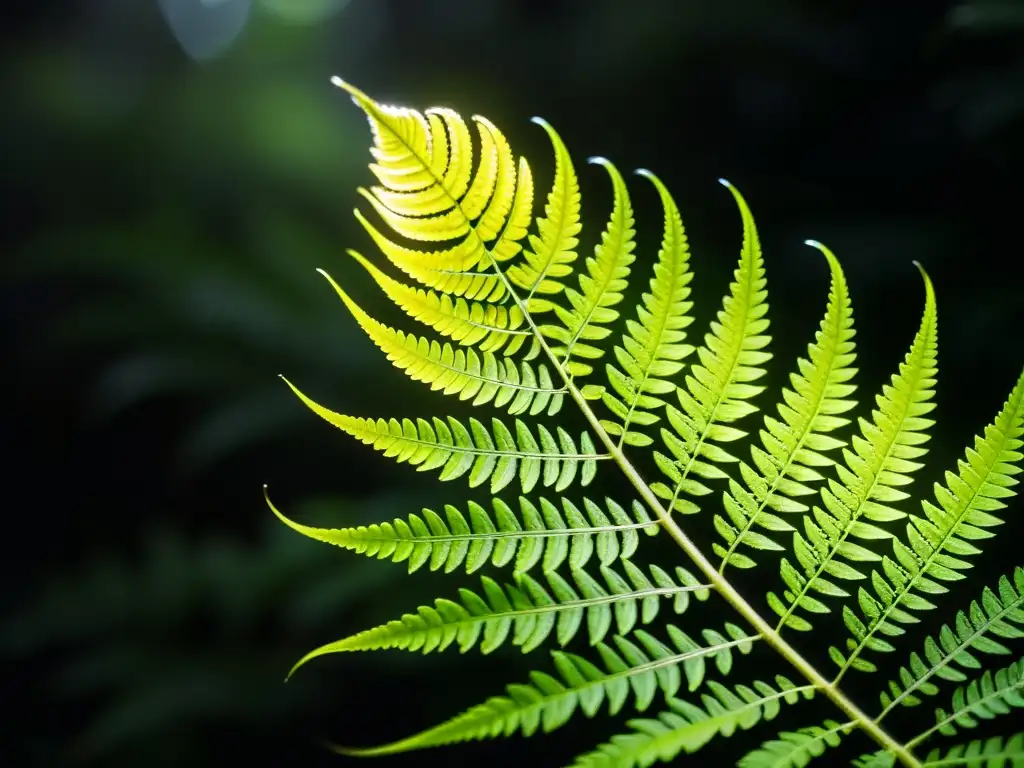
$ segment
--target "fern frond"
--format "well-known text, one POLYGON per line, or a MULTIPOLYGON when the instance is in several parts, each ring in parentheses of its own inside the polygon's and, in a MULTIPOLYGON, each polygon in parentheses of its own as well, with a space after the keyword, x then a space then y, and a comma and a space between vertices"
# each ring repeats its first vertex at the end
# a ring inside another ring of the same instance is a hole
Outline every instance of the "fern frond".
POLYGON ((421 516, 414 514, 404 519, 353 528, 329 529, 302 525, 284 516, 266 497, 269 507, 282 522, 307 537, 373 557, 408 563, 409 574, 426 565, 432 571, 442 569, 448 574, 464 564, 469 574, 489 563, 501 568, 515 559, 514 574, 523 574, 541 562, 544 571, 554 571, 568 559, 572 568, 583 568, 596 552, 601 566, 633 556, 639 542, 638 531, 654 536, 659 528, 639 502, 633 502, 630 513, 611 499, 605 499, 606 511, 587 497, 582 500, 583 512, 569 499, 561 498, 562 511, 545 497, 534 501, 520 496, 520 517, 500 498, 492 498, 493 516, 475 502, 468 502, 468 517, 451 505, 445 505, 444 518, 426 507, 421 516))
POLYGON ((518 476, 524 492, 529 492, 539 482, 560 492, 571 485, 579 471, 582 485, 587 486, 596 473, 597 461, 609 458, 608 454, 598 454, 588 433, 582 432, 579 449, 570 435, 562 427, 557 428, 558 440, 543 425, 537 425, 537 438, 525 423, 516 419, 515 435, 498 419, 492 419, 491 432, 475 418, 469 418, 469 429, 455 418, 424 420, 362 418, 335 413, 311 400, 285 379, 295 394, 314 412, 338 428, 401 463, 407 462, 421 471, 440 469, 440 479, 444 481, 460 477, 469 472, 469 486, 476 487, 490 479, 490 492, 498 493, 518 476))
POLYGON ((734 197, 742 216, 744 235, 740 260, 730 287, 730 292, 697 353, 701 362, 691 365, 683 387, 676 389, 682 411, 669 404, 665 412, 672 429, 661 428, 661 435, 674 459, 656 451, 653 455, 656 463, 673 484, 653 483, 650 488, 657 496, 668 501, 668 509, 688 514, 699 511, 699 505, 679 495, 702 496, 711 493, 711 489, 692 475, 705 479, 724 479, 728 476, 715 464, 735 462, 736 458, 717 444, 735 441, 747 433, 727 425, 755 411, 756 407, 747 402, 764 388, 750 383, 764 375, 764 369, 757 367, 770 359, 771 355, 761 351, 771 339, 763 333, 768 327, 764 268, 755 224, 745 201, 733 186, 722 180, 734 197))
POLYGON ((972 652, 1000 655, 1009 654, 1010 650, 993 638, 1016 639, 1024 637, 1024 626, 1019 629, 1014 624, 1024 625, 1024 567, 1017 567, 1013 573, 1014 584, 1004 575, 998 582, 998 595, 988 588, 984 589, 980 603, 972 601, 968 611, 958 611, 954 624, 942 626, 937 639, 929 636, 924 642, 923 660, 916 652, 911 653, 909 665, 900 669, 898 681, 893 680, 888 683, 888 691, 881 694, 880 699, 884 710, 877 720, 883 719, 896 705, 915 706, 921 703, 916 693, 932 696, 938 693, 938 687, 930 681, 932 677, 954 682, 961 682, 967 679, 966 675, 954 666, 954 662, 965 669, 978 670, 982 665, 972 652))
POLYGON ((748 730, 761 722, 774 719, 784 703, 792 705, 803 699, 811 699, 816 691, 811 685, 797 686, 782 676, 776 676, 775 687, 757 680, 749 686, 739 685, 731 690, 717 681, 709 681, 707 687, 710 693, 701 694, 702 707, 677 699, 668 700, 670 709, 651 719, 635 719, 627 722, 633 733, 617 735, 594 751, 578 757, 572 768, 646 768, 658 761, 671 762, 682 752, 695 753, 716 735, 731 736, 738 730, 748 730))
POLYGON ((780 732, 778 739, 765 742, 759 748, 748 753, 737 764, 739 768, 803 768, 815 758, 821 756, 828 747, 837 747, 841 741, 841 734, 849 733, 855 724, 851 722, 841 724, 827 719, 822 726, 811 726, 790 732, 786 731, 780 732))
POLYGON ((855 359, 853 317, 845 276, 832 252, 816 241, 807 241, 825 255, 831 274, 831 284, 827 308, 813 343, 808 346, 807 359, 798 358, 796 371, 789 376, 793 389, 783 388, 778 420, 766 414, 761 439, 764 449, 751 445, 751 457, 756 469, 743 462, 739 464, 743 485, 731 478, 722 502, 729 519, 716 515, 713 523, 727 545, 714 544, 713 549, 721 559, 720 572, 730 565, 748 569, 757 565, 751 557, 736 550, 742 544, 755 549, 781 551, 783 547, 770 538, 753 530, 755 526, 770 531, 790 531, 794 528, 783 519, 768 511, 787 513, 805 511, 808 507, 796 498, 814 493, 807 483, 825 479, 816 468, 830 466, 836 462, 824 454, 845 444, 828 434, 849 422, 840 416, 855 405, 849 398, 856 386, 847 383, 857 371, 851 367, 855 359))
POLYGON ((577 237, 582 227, 580 220, 580 194, 576 175, 570 155, 554 128, 541 118, 533 118, 532 122, 538 124, 546 131, 553 146, 555 158, 554 180, 545 205, 544 216, 536 220, 538 235, 530 235, 528 239, 530 247, 523 252, 524 260, 510 266, 505 274, 512 283, 526 291, 524 302, 530 312, 535 314, 554 308, 549 302, 532 300, 535 294, 551 296, 563 292, 565 288, 560 279, 572 274, 571 264, 576 258, 577 237))
POLYGON ((460 602, 437 598, 434 607, 421 606, 417 612, 316 649, 305 656, 292 668, 290 676, 312 658, 333 653, 397 648, 426 653, 444 650, 455 643, 462 654, 478 645, 483 654, 491 653, 509 640, 526 654, 540 646, 554 632, 559 645, 564 647, 580 632, 585 620, 590 644, 595 645, 603 640, 614 623, 619 634, 628 634, 639 623, 648 624, 658 616, 662 598, 672 598, 673 610, 680 615, 689 607, 690 592, 702 600, 707 599, 710 587, 679 566, 676 570, 676 581, 662 569, 652 566, 650 577, 628 560, 623 560, 625 577, 607 565, 599 568, 606 587, 582 568, 570 571, 576 588, 554 570, 545 573, 549 589, 527 574, 521 574, 515 586, 507 584, 503 587, 489 577, 482 578, 483 597, 467 589, 460 589, 460 602))
POLYGON ((533 343, 524 359, 531 360, 536 357, 539 347, 531 331, 524 328, 524 314, 516 305, 510 307, 473 301, 408 286, 385 274, 355 250, 348 250, 349 254, 361 264, 387 296, 410 316, 464 346, 477 346, 481 352, 502 353, 508 357, 519 351, 528 339, 533 343))
MULTIPOLYGON (((823 505, 804 518, 806 537, 795 531, 793 545, 799 569, 784 558, 779 571, 787 587, 781 598, 773 592, 768 594, 769 605, 780 617, 776 630, 786 627, 801 631, 810 630, 812 623, 795 613, 798 608, 811 613, 828 613, 831 609, 811 592, 827 597, 849 597, 848 593, 831 579, 856 580, 864 577, 856 563, 881 560, 878 554, 850 540, 855 538, 869 541, 892 537, 887 531, 871 523, 898 519, 907 515, 890 506, 909 495, 898 488, 912 482, 910 474, 923 466, 915 461, 927 452, 920 445, 929 439, 925 431, 934 423, 923 416, 932 410, 936 370, 936 305, 931 281, 921 268, 926 290, 925 308, 920 327, 898 372, 876 397, 878 409, 872 411, 872 422, 860 418, 861 436, 854 436, 851 449, 843 449, 845 467, 837 464, 838 480, 831 479, 821 493, 823 505)), ((848 624, 854 615, 847 605, 843 615, 848 624)))
POLYGON ((673 625, 666 625, 674 650, 642 629, 632 633, 638 643, 618 635, 613 638, 615 648, 602 642, 597 645, 604 669, 577 655, 559 651, 552 652, 558 677, 541 672, 532 672, 530 684, 507 686, 508 696, 493 697, 444 723, 405 739, 378 747, 358 749, 338 748, 343 754, 363 756, 391 754, 422 748, 510 735, 520 730, 526 737, 540 729, 547 733, 564 725, 578 708, 588 717, 593 717, 606 701, 610 715, 619 712, 633 693, 634 707, 640 712, 649 707, 659 689, 666 698, 674 697, 685 679, 691 692, 703 682, 707 657, 713 658, 720 674, 727 674, 731 668, 734 649, 747 654, 758 637, 746 635, 738 626, 726 624, 726 633, 732 640, 710 629, 702 633, 710 645, 702 647, 673 625))
POLYGON ((610 435, 619 436, 619 445, 646 446, 653 442, 649 436, 629 428, 634 425, 649 426, 661 418, 657 413, 666 403, 660 396, 675 392, 675 384, 668 380, 683 368, 682 360, 694 351, 694 347, 685 343, 686 329, 694 320, 688 315, 693 303, 688 300, 693 273, 689 270, 689 254, 686 236, 678 209, 663 183, 648 170, 636 171, 650 179, 659 194, 664 211, 664 234, 649 292, 642 295, 642 306, 637 306, 637 320, 627 320, 627 333, 623 335, 622 344, 613 349, 622 370, 611 364, 606 366, 609 382, 614 393, 604 390, 602 400, 618 420, 601 420, 601 424, 610 435))
POLYGON ((960 766, 967 768, 1024 768, 1024 733, 1018 733, 1008 738, 996 737, 985 740, 978 740, 948 748, 944 753, 942 749, 934 749, 928 755, 923 764, 923 768, 942 768, 960 766))
MULTIPOLYGON (((960 580, 971 564, 963 558, 982 552, 974 543, 995 535, 986 529, 1002 523, 993 513, 1006 507, 1005 499, 1014 496, 1013 486, 1019 482, 1013 476, 1024 471, 1014 463, 1021 461, 1024 430, 1024 377, 1023 373, 999 414, 958 463, 958 473, 946 472, 946 483, 934 485, 937 505, 924 500, 922 504, 926 516, 912 515, 907 528, 909 548, 897 539, 893 541, 895 559, 882 558, 882 572, 874 571, 871 578, 877 598, 861 587, 858 596, 862 614, 867 623, 855 617, 846 621, 854 632, 854 638, 848 641, 849 654, 842 663, 837 682, 849 668, 865 668, 861 655, 864 650, 891 651, 894 646, 876 635, 900 636, 906 631, 898 625, 918 623, 918 619, 907 611, 931 610, 936 606, 923 595, 942 594, 949 590, 940 582, 960 580)), ((832 649, 831 656, 838 662, 844 655, 837 649, 832 649)))
POLYGON ((953 696, 949 713, 943 708, 936 709, 936 724, 907 743, 908 748, 912 748, 936 732, 946 736, 957 735, 957 728, 976 728, 981 720, 989 720, 1001 715, 1009 714, 1013 708, 1024 707, 1024 657, 1007 667, 996 672, 985 671, 981 677, 970 682, 968 686, 957 688, 953 696))
POLYGON ((353 301, 325 271, 319 270, 328 281, 361 327, 394 365, 414 380, 429 384, 432 390, 441 390, 446 395, 457 394, 462 401, 472 399, 474 406, 492 403, 496 407, 506 407, 510 414, 516 415, 528 411, 533 416, 547 408, 549 417, 560 410, 566 391, 566 387, 556 387, 546 366, 521 361, 518 372, 514 361, 495 358, 493 353, 485 351, 479 355, 472 349, 465 350, 393 329, 372 318, 353 301))
POLYGON ((561 360, 567 372, 574 378, 592 373, 593 366, 578 359, 598 360, 605 352, 591 343, 605 338, 611 333, 605 326, 618 318, 620 312, 611 308, 621 302, 630 266, 635 259, 633 252, 635 245, 633 212, 624 180, 612 164, 604 158, 591 158, 590 162, 602 165, 610 175, 614 192, 612 213, 593 256, 586 259, 587 274, 579 275, 579 291, 568 287, 563 291, 572 309, 534 299, 530 306, 545 308, 549 305, 562 325, 548 324, 539 326, 540 333, 554 343, 551 347, 552 353, 561 360))

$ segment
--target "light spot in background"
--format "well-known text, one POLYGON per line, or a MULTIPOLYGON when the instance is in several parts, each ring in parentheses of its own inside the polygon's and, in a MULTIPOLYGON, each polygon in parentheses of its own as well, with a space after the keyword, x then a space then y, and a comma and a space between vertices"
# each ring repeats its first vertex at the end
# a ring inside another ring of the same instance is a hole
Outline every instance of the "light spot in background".
POLYGON ((252 0, 158 0, 159 5, 175 37, 187 55, 199 61, 212 59, 225 52, 244 29, 250 14, 252 0))
POLYGON ((340 11, 351 0, 259 0, 262 8, 286 21, 301 24, 308 24, 323 21, 340 11))

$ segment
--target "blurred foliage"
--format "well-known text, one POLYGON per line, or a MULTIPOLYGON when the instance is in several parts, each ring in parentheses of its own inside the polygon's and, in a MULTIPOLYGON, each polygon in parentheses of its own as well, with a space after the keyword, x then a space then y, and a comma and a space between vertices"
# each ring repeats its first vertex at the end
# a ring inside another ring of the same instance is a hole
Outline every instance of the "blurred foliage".
POLYGON ((356 333, 339 322, 337 301, 313 271, 338 261, 340 234, 324 215, 331 199, 343 199, 353 185, 353 172, 364 165, 350 150, 363 123, 350 114, 341 117, 327 87, 277 72, 268 77, 263 61, 301 42, 289 33, 253 29, 253 38, 222 69, 174 74, 156 91, 139 89, 131 106, 110 97, 127 92, 123 79, 138 76, 63 46, 30 51, 13 95, 24 119, 6 128, 9 170, 26 199, 43 208, 36 214, 61 224, 40 229, 23 244, 12 266, 21 276, 61 280, 63 308, 29 345, 43 345, 48 354, 78 348, 101 350, 108 362, 95 384, 95 404, 106 416, 153 396, 202 395, 207 406, 184 439, 184 459, 190 468, 205 468, 237 449, 285 432, 303 415, 285 396, 277 372, 351 392, 363 374, 370 349, 348 345, 356 333), (35 172, 43 159, 70 169, 60 176, 35 172), (94 198, 89 190, 99 176, 104 183, 94 198), (95 103, 95 94, 108 94, 109 103, 95 103))
MULTIPOLYGON (((281 731, 356 695, 359 677, 386 663, 390 674, 416 659, 412 654, 358 661, 358 675, 321 676, 302 674, 286 685, 281 681, 302 650, 343 633, 342 627, 376 624, 389 617, 390 604, 374 599, 403 577, 403 568, 356 557, 339 567, 339 550, 309 542, 268 519, 257 540, 247 545, 223 537, 191 541, 166 526, 149 531, 142 551, 132 558, 108 552, 55 577, 31 604, 0 627, 0 647, 8 658, 46 663, 29 691, 22 692, 28 705, 77 711, 82 719, 31 755, 46 764, 121 765, 184 765, 229 743, 224 734, 235 730, 268 750, 281 741, 281 731)), ((406 512, 413 500, 406 494, 376 499, 371 509, 329 498, 296 506, 301 517, 358 525, 406 512)), ((404 586, 402 602, 427 599, 431 591, 416 584, 404 586)), ((52 710, 39 713, 52 728, 59 720, 52 710)), ((281 757, 303 746, 304 738, 293 734, 294 742, 281 757)))
MULTIPOLYGON (((986 46, 994 59, 982 65, 966 67, 938 88, 939 98, 946 103, 955 105, 965 132, 980 138, 998 138, 1003 152, 1010 148, 1006 140, 1008 131, 1024 129, 1024 3, 1019 0, 971 0, 951 8, 946 20, 948 34, 954 39, 961 37, 978 46, 986 46)), ((1016 150, 1020 151, 1020 144, 1016 141, 1016 150)), ((1005 154, 999 160, 1006 162, 1005 154)))

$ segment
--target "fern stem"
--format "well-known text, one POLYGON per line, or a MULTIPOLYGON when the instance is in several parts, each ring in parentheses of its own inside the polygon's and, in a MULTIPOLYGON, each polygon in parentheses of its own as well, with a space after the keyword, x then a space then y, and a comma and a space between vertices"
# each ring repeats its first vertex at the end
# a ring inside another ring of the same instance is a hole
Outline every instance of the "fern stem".
POLYGON ((906 768, 922 768, 921 762, 916 759, 910 750, 891 736, 864 712, 838 688, 834 686, 772 627, 742 596, 705 556, 674 520, 627 457, 603 427, 593 410, 549 346, 496 261, 488 250, 488 255, 495 271, 503 282, 510 296, 521 308, 542 349, 562 376, 571 396, 597 436, 604 444, 613 459, 668 533, 723 597, 757 632, 765 641, 883 748, 895 755, 906 768))

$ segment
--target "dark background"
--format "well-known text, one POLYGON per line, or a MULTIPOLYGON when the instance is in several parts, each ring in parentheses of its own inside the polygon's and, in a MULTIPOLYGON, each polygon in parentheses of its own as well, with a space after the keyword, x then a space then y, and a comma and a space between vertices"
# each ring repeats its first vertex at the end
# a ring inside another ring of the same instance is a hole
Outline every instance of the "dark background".
MULTIPOLYGON (((857 320, 861 402, 869 401, 899 362, 914 332, 924 299, 916 259, 935 280, 940 305, 940 378, 931 461, 913 487, 924 491, 996 413, 1024 364, 1019 185, 1024 167, 1024 3, 1009 0, 903 3, 776 0, 252 0, 95 0, 25 4, 6 19, 2 52, 3 382, 3 617, 5 765, 343 765, 316 741, 367 744, 398 738, 469 706, 550 663, 543 652, 417 656, 396 652, 321 659, 283 686, 285 669, 310 648, 376 624, 479 579, 404 576, 405 570, 306 540, 275 523, 260 497, 262 483, 293 519, 339 526, 388 519, 473 495, 391 463, 317 420, 275 378, 280 372, 337 412, 379 416, 462 412, 391 369, 313 270, 324 266, 373 313, 396 319, 344 248, 374 249, 351 216, 358 185, 368 183, 369 135, 363 116, 327 79, 338 73, 382 102, 484 114, 500 126, 546 190, 552 168, 546 137, 527 118, 541 114, 557 128, 577 160, 584 191, 584 250, 593 247, 610 199, 604 172, 581 163, 590 154, 606 155, 623 170, 650 167, 669 185, 683 213, 692 245, 698 340, 724 294, 740 243, 739 219, 717 176, 739 186, 757 217, 766 254, 775 355, 768 383, 779 385, 815 330, 828 290, 824 260, 801 241, 818 238, 840 256, 851 286, 857 320)), ((620 729, 603 714, 551 736, 464 746, 391 760, 385 764, 560 764, 620 729)), ((1019 563, 1022 505, 1008 509, 1006 533, 977 560, 978 579, 942 607, 960 607, 1019 563)), ((634 289, 645 286, 660 234, 660 214, 647 182, 631 180, 640 234, 634 289)), ((729 677, 736 684, 787 670, 757 653, 729 677)), ((768 726, 755 737, 714 745, 700 759, 731 759, 775 732, 768 726)), ((848 677, 858 700, 872 708, 885 675, 848 677)), ((729 612, 711 605, 677 621, 689 630, 723 623, 729 612)), ((752 598, 777 584, 773 561, 740 581, 752 598)), ((812 704, 779 717, 785 728, 816 724, 830 713, 812 704)), ((695 538, 709 544, 713 535, 705 519, 692 522, 695 538)), ((796 640, 818 660, 827 642, 796 640)), ((952 614, 936 611, 921 626, 931 631, 952 614)), ((902 664, 922 634, 890 659, 902 664)), ((650 549, 671 565, 679 552, 650 549)), ((852 755, 869 745, 850 738, 852 755)))

